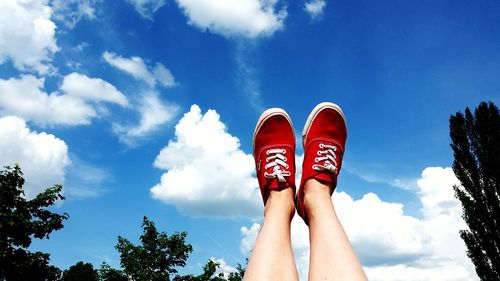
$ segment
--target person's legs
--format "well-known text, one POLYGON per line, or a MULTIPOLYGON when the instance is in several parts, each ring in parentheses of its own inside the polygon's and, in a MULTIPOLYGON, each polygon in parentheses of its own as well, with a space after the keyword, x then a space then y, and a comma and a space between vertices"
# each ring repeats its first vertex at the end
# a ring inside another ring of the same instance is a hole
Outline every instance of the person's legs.
POLYGON ((354 252, 338 218, 331 200, 331 196, 337 184, 337 178, 341 168, 347 135, 347 129, 344 114, 338 105, 326 102, 315 107, 307 119, 303 132, 304 158, 301 183, 297 196, 296 205, 298 213, 309 226, 311 247, 309 275, 309 280, 367 280, 359 261, 354 252))
POLYGON ((299 280, 292 251, 290 227, 292 218, 295 212, 294 200, 295 190, 295 138, 292 124, 288 114, 282 109, 274 108, 265 111, 260 117, 254 132, 254 149, 253 153, 256 167, 256 174, 259 184, 264 204, 264 222, 257 239, 245 273, 244 280, 299 280))
POLYGON ((304 190, 303 204, 305 213, 308 219, 311 249, 309 275, 309 280, 367 280, 360 263, 338 218, 331 200, 330 193, 330 188, 314 179, 310 179, 305 183, 304 190))
POLYGON ((291 245, 290 224, 295 211, 293 200, 294 194, 292 188, 288 188, 280 191, 271 191, 267 201, 265 209, 264 222, 257 239, 245 273, 244 280, 298 280, 298 276, 291 245))

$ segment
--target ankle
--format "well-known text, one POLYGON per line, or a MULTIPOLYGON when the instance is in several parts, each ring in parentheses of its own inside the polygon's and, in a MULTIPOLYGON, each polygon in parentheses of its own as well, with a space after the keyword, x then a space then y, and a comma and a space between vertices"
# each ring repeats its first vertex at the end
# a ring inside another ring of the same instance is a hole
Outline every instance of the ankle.
POLYGON ((309 179, 305 184, 303 190, 303 206, 305 214, 310 220, 313 217, 315 213, 320 212, 326 208, 331 208, 332 205, 330 187, 314 179, 309 179))
POLYGON ((277 215, 283 215, 292 219, 294 214, 295 214, 294 193, 292 188, 286 188, 282 190, 271 190, 268 197, 265 208, 264 216, 277 215))
POLYGON ((332 191, 331 193, 332 188, 325 184, 313 178, 306 181, 303 188, 304 198, 309 197, 323 197, 330 198, 332 193, 332 191))

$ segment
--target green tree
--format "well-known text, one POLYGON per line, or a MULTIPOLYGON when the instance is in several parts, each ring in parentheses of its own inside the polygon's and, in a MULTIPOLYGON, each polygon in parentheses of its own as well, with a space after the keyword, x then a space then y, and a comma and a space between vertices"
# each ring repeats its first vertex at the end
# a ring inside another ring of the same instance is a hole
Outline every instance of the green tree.
POLYGON ((88 263, 84 263, 80 261, 68 269, 64 271, 62 277, 62 281, 98 281, 99 279, 98 272, 94 269, 92 264, 88 263))
POLYGON ((216 273, 220 265, 217 261, 210 259, 204 267, 202 275, 195 276, 191 275, 183 276, 177 276, 173 281, 239 281, 243 280, 244 272, 245 274, 245 269, 239 264, 238 264, 236 272, 231 272, 226 276, 221 272, 217 274, 216 273))
POLYGON ((65 198, 61 195, 62 185, 57 185, 42 192, 30 201, 23 197, 24 193, 23 189, 24 181, 20 167, 17 164, 14 168, 6 167, 0 174, 0 280, 57 280, 62 272, 56 267, 49 265, 49 254, 38 252, 32 253, 27 250, 31 243, 33 237, 39 239, 49 238, 50 232, 63 228, 63 221, 69 217, 66 213, 61 215, 50 211, 46 209, 53 205, 56 200, 61 200, 65 198))
MULTIPOLYGON (((210 259, 203 269, 203 273, 197 276, 191 275, 178 275, 178 268, 185 267, 187 259, 192 251, 192 246, 186 243, 187 232, 175 233, 169 236, 164 232, 159 233, 156 228, 153 222, 145 216, 142 223, 143 233, 140 237, 141 245, 139 246, 133 244, 128 240, 119 235, 116 247, 120 254, 120 261, 126 276, 133 280, 153 280, 198 281, 241 281, 245 271, 239 264, 236 272, 228 274, 225 278, 223 273, 216 274, 219 264, 215 261, 210 259)), ((105 271, 109 271, 111 267, 104 265, 105 271)), ((109 280, 103 279, 101 274, 101 280, 109 280)))
POLYGON ((474 114, 466 107, 464 116, 460 111, 450 117, 450 128, 451 144, 454 154, 453 169, 462 186, 454 186, 456 196, 462 203, 464 220, 469 225, 469 230, 461 230, 460 235, 467 247, 467 254, 474 264, 478 275, 483 280, 500 280, 500 194, 499 190, 500 178, 500 117, 498 108, 492 103, 482 102, 475 110, 474 114))
POLYGON ((211 259, 210 258, 208 262, 203 268, 203 272, 201 275, 195 276, 194 275, 176 276, 173 281, 225 281, 224 277, 222 273, 216 274, 218 275, 215 274, 219 266, 219 264, 211 259))
POLYGON ((123 272, 123 271, 115 269, 110 267, 107 263, 103 262, 99 270, 99 280, 104 281, 126 281, 128 280, 126 276, 123 272))
POLYGON ((160 280, 170 280, 171 276, 178 274, 177 267, 185 267, 187 258, 192 251, 192 246, 185 242, 187 232, 175 233, 169 237, 165 232, 159 233, 156 228, 153 222, 144 217, 142 226, 143 228, 143 234, 140 238, 142 245, 137 247, 128 240, 120 236, 118 238, 118 243, 116 247, 120 254, 121 264, 127 276, 135 280, 149 280, 153 281, 160 280))
MULTIPOLYGON (((226 279, 229 281, 239 281, 243 280, 243 279, 245 272, 246 269, 242 267, 242 265, 238 263, 237 267, 236 268, 236 272, 232 272, 230 273, 228 278, 226 279)), ((247 261, 248 263, 248 260, 247 261)))

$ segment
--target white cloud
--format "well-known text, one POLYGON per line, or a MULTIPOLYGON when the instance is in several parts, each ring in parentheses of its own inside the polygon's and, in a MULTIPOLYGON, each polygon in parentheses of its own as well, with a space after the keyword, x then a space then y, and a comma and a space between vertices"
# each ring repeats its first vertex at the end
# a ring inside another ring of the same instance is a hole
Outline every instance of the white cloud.
POLYGON ((125 58, 118 55, 114 53, 108 52, 103 52, 103 58, 106 62, 112 66, 133 76, 135 79, 143 81, 153 88, 157 83, 165 87, 171 87, 176 85, 175 79, 172 74, 165 66, 158 62, 154 67, 148 67, 145 63, 140 57, 134 56, 130 58, 125 58))
POLYGON ((167 0, 127 0, 128 2, 132 4, 137 12, 143 17, 150 20, 153 20, 153 16, 156 11, 160 8, 165 5, 166 1, 167 0))
MULTIPOLYGON (((466 248, 458 233, 459 229, 465 229, 466 225, 461 218, 461 210, 460 203, 454 198, 452 186, 459 183, 450 168, 431 167, 424 170, 421 178, 417 183, 419 196, 421 200, 423 219, 403 214, 403 205, 399 203, 384 202, 375 194, 371 193, 365 194, 361 199, 355 200, 345 192, 335 193, 333 197, 333 201, 345 229, 364 266, 370 280, 399 280, 403 281, 434 280, 464 281, 477 279, 473 266, 466 254, 466 248)), ((296 215, 292 222, 292 241, 301 279, 306 281, 309 258, 309 245, 308 232, 306 227, 296 215)), ((255 224, 249 229, 244 226, 241 230, 243 236, 240 247, 243 252, 249 254, 261 225, 255 224)))
POLYGON ((473 280, 477 280, 463 265, 459 264, 447 263, 441 264, 437 262, 428 266, 414 266, 401 264, 389 266, 378 266, 367 268, 365 269, 370 281, 426 281, 431 280, 454 281, 473 280))
POLYGON ((26 181, 24 186, 26 198, 31 198, 43 190, 56 184, 63 184, 65 177, 65 168, 70 162, 68 155, 68 148, 64 141, 44 132, 38 133, 30 130, 21 118, 10 116, 0 118, 0 165, 2 168, 7 165, 13 167, 17 162, 21 167, 26 181))
POLYGON ((246 154, 239 148, 240 144, 238 139, 228 133, 225 125, 220 121, 220 117, 215 110, 209 110, 203 115, 198 105, 193 105, 175 127, 175 139, 170 140, 167 146, 160 151, 154 163, 155 166, 166 171, 162 176, 160 182, 151 189, 152 198, 158 199, 175 206, 181 211, 194 216, 233 217, 259 217, 262 213, 262 202, 256 180, 254 176, 254 163, 252 155, 246 154))
POLYGON ((188 23, 193 25, 203 30, 207 29, 213 32, 227 37, 236 36, 242 36, 252 38, 272 35, 274 32, 283 28, 283 23, 287 15, 285 7, 278 11, 275 11, 277 0, 242 0, 238 1, 228 0, 176 0, 178 5, 189 19, 188 23))
POLYGON ((81 42, 81 43, 71 49, 74 50, 76 52, 82 52, 86 49, 91 46, 89 43, 85 42, 81 42))
POLYGON ((171 121, 178 111, 178 106, 171 104, 167 104, 160 99, 158 91, 154 90, 156 85, 160 85, 166 88, 172 87, 177 84, 171 72, 162 64, 158 63, 153 67, 149 66, 139 57, 124 58, 114 53, 104 52, 102 57, 107 63, 132 76, 136 79, 145 82, 147 86, 141 90, 142 94, 138 100, 138 104, 135 108, 138 112, 140 116, 139 123, 134 125, 119 123, 113 123, 113 131, 119 136, 121 141, 129 145, 133 145, 139 139, 147 137, 157 131, 163 125, 171 121))
POLYGON ((157 82, 161 84, 162 86, 167 87, 171 87, 176 85, 176 82, 174 78, 172 73, 162 64, 157 62, 153 70, 153 74, 157 82))
POLYGON ((51 0, 51 5, 53 9, 53 18, 64 23, 68 28, 73 29, 79 21, 83 19, 92 20, 96 18, 96 13, 95 6, 101 0, 51 0))
POLYGON ((228 278, 230 273, 236 272, 237 270, 237 269, 227 264, 224 259, 217 259, 213 257, 212 257, 209 259, 219 264, 219 266, 214 274, 214 276, 218 276, 221 272, 225 278, 228 278))
POLYGON ((46 1, 34 0, 4 0, 0 2, 0 65, 10 58, 16 68, 23 71, 28 70, 34 70, 40 73, 47 73, 53 68, 49 65, 52 55, 58 51, 55 35, 56 25, 50 20, 51 14, 51 10, 46 1))
POLYGON ((111 102, 123 105, 127 104, 126 98, 110 84, 98 78, 92 78, 76 73, 72 73, 65 77, 62 85, 62 89, 66 94, 55 92, 50 94, 43 92, 44 82, 44 78, 37 78, 31 75, 23 75, 19 79, 11 78, 7 80, 0 79, 0 114, 5 115, 17 115, 27 120, 31 120, 41 125, 85 125, 90 124, 92 118, 98 117, 105 111, 100 105, 101 102, 111 102))
POLYGON ((461 209, 460 202, 455 198, 454 194, 453 185, 460 185, 459 181, 454 174, 452 168, 428 167, 422 173, 422 177, 416 182, 419 188, 418 192, 422 205, 422 213, 425 218, 434 218, 442 215, 446 215, 450 212, 460 213, 461 209))
POLYGON ((250 254, 252 250, 260 230, 261 226, 261 225, 257 223, 253 223, 253 225, 252 226, 248 228, 244 226, 240 228, 241 234, 244 237, 241 239, 240 248, 241 252, 245 254, 245 255, 249 255, 250 254))
POLYGON ((237 66, 236 75, 236 81, 240 86, 245 97, 249 103, 256 111, 261 112, 266 109, 262 106, 260 84, 258 70, 254 66, 256 54, 255 50, 256 42, 238 41, 234 58, 237 66))
MULTIPOLYGON (((423 214, 425 223, 425 231, 433 235, 432 246, 436 251, 434 257, 443 260, 450 260, 447 264, 443 264, 443 266, 463 265, 470 272, 474 272, 473 266, 468 257, 465 256, 466 247, 463 241, 459 236, 459 230, 468 228, 462 217, 462 210, 461 203, 454 196, 453 185, 459 185, 459 181, 455 176, 451 168, 429 167, 422 172, 422 177, 417 182, 419 189, 419 194, 422 205, 421 213, 423 214)), ((477 279, 475 274, 467 275, 469 279, 465 278, 461 280, 470 280, 477 279)), ((427 261, 432 264, 432 261, 427 261)))
POLYGON ((305 11, 309 14, 312 19, 317 19, 322 16, 324 12, 324 8, 326 7, 326 1, 324 0, 312 0, 310 1, 305 3, 304 8, 305 11))
POLYGON ((104 60, 109 64, 131 75, 138 80, 142 80, 148 84, 153 85, 155 84, 155 80, 153 75, 148 70, 146 65, 140 57, 133 56, 129 59, 121 57, 114 53, 104 52, 103 55, 104 60))
POLYGON ((341 192, 334 195, 334 203, 338 210, 339 216, 343 223, 344 227, 349 234, 350 239, 357 249, 364 265, 396 264, 402 261, 413 260, 430 254, 432 250, 430 243, 432 239, 430 234, 426 232, 422 221, 414 217, 403 214, 403 205, 399 203, 391 203, 382 201, 376 194, 371 193, 365 194, 360 200, 353 200, 347 193, 341 192), (380 252, 384 253, 382 256, 380 252))
POLYGON ((124 106, 128 106, 128 101, 126 97, 111 84, 99 78, 91 78, 75 72, 65 76, 60 89, 67 94, 71 96, 75 96, 87 100, 99 102, 106 102, 115 103, 124 106))
POLYGON ((120 138, 124 142, 128 144, 133 144, 136 139, 146 137, 157 131, 163 125, 171 121, 178 111, 178 106, 164 103, 159 97, 157 91, 147 91, 142 94, 137 109, 140 115, 139 123, 135 125, 125 125, 117 123, 113 124, 114 131, 120 138))
POLYGON ((296 214, 292 220, 291 231, 293 250, 294 256, 296 260, 299 277, 300 280, 307 280, 308 275, 309 257, 310 253, 309 244, 309 230, 300 217, 296 214))
POLYGON ((6 80, 0 79, 0 112, 4 115, 10 114, 19 116, 42 125, 74 125, 89 124, 92 118, 97 116, 97 113, 93 107, 78 97, 66 95, 61 95, 57 93, 48 94, 43 92, 44 82, 44 78, 37 78, 31 75, 25 75, 18 79, 13 78, 6 80))

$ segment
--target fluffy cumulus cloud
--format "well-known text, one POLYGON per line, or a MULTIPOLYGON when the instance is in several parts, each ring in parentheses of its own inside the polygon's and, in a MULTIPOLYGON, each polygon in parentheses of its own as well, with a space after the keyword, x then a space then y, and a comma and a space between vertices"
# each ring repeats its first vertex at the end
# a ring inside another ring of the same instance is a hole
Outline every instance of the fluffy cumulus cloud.
POLYGON ((105 111, 101 105, 102 102, 115 103, 121 105, 126 105, 128 100, 112 85, 98 78, 90 78, 84 75, 73 73, 65 77, 61 86, 61 90, 66 94, 55 92, 50 94, 43 92, 44 84, 44 79, 35 77, 31 75, 24 75, 17 79, 13 78, 6 80, 0 79, 0 114, 5 115, 15 115, 35 122, 41 125, 83 125, 90 124, 92 118, 98 117, 105 111))
POLYGON ((24 187, 26 197, 31 198, 43 190, 56 184, 63 184, 65 177, 65 168, 70 162, 68 156, 68 150, 67 146, 64 142, 53 135, 42 132, 38 133, 30 130, 27 126, 24 120, 17 117, 9 116, 0 118, 0 164, 2 167, 8 165, 11 167, 17 163, 21 166, 26 181, 24 187))
POLYGON ((49 63, 53 54, 58 51, 55 35, 56 24, 50 20, 52 11, 47 1, 33 0, 5 0, 0 2, 0 64, 4 63, 8 60, 11 60, 14 66, 20 70, 34 70, 40 73, 46 73, 50 71, 51 67, 49 63))
POLYGON ((195 216, 230 217, 259 217, 262 212, 262 203, 254 174, 254 165, 252 156, 243 152, 239 147, 239 140, 227 132, 226 127, 215 110, 209 110, 203 115, 198 105, 193 105, 190 110, 181 119, 175 127, 175 138, 169 141, 166 147, 161 150, 154 163, 155 167, 166 170, 159 183, 151 188, 151 193, 154 198, 176 206, 180 211, 195 216))
POLYGON ((254 224, 250 227, 246 227, 244 226, 240 229, 242 236, 240 247, 241 252, 247 255, 251 253, 253 247, 256 240, 261 227, 261 225, 257 223, 252 223, 254 224))
POLYGON ((125 58, 118 55, 114 53, 108 52, 103 52, 103 58, 106 62, 112 66, 117 68, 122 71, 127 73, 134 77, 135 79, 140 80, 146 83, 153 88, 156 84, 166 87, 171 87, 176 85, 174 77, 170 71, 162 64, 158 63, 153 67, 148 67, 144 61, 140 57, 134 56, 130 58, 125 58))
POLYGON ((161 126, 171 121, 178 112, 178 106, 172 104, 168 104, 162 101, 159 96, 159 93, 155 91, 145 91, 141 96, 136 109, 140 116, 138 124, 126 125, 118 123, 113 124, 113 131, 119 136, 121 141, 130 145, 134 144, 137 139, 143 138, 149 136, 161 128, 161 126))
POLYGON ((403 205, 399 203, 391 203, 382 201, 376 194, 371 193, 365 194, 360 200, 354 200, 346 193, 337 193, 334 199, 340 217, 346 230, 350 235, 350 239, 356 247, 364 265, 368 266, 386 264, 397 264, 402 261, 414 260, 429 255, 432 250, 432 238, 430 234, 426 232, 422 221, 414 217, 403 214, 403 205), (380 255, 381 251, 385 255, 380 255), (364 225, 360 225, 361 221, 364 225))
POLYGON ((177 0, 177 4, 184 12, 188 19, 188 23, 193 25, 203 30, 207 30, 227 37, 236 36, 242 36, 252 38, 271 35, 276 31, 282 29, 287 13, 285 7, 276 11, 277 0, 242 0, 238 1, 228 0, 177 0))
POLYGON ((304 6, 304 10, 309 14, 312 19, 317 19, 321 17, 323 15, 324 9, 326 6, 326 1, 324 0, 312 0, 307 2, 306 2, 304 6))
POLYGON ((152 21, 154 13, 160 8, 165 5, 166 1, 167 0, 127 0, 128 2, 132 4, 137 12, 143 17, 152 21))
MULTIPOLYGON (((461 218, 461 205, 454 197, 452 188, 458 181, 450 168, 431 167, 425 169, 417 183, 418 188, 417 192, 422 202, 421 218, 405 215, 403 211, 403 205, 399 203, 384 202, 375 194, 371 193, 365 194, 361 199, 355 200, 345 192, 335 193, 333 197, 333 201, 345 229, 364 266, 370 280, 396 280, 409 281, 438 280, 461 281, 477 279, 472 264, 465 254, 466 248, 457 231, 467 227, 461 218)), ((292 222, 292 241, 301 279, 306 281, 309 258, 308 232, 306 227, 296 215, 292 222)), ((250 228, 242 227, 241 250, 246 254, 251 249, 260 227, 257 223, 250 228)))
POLYGON ((50 4, 51 4, 53 11, 53 18, 64 23, 67 27, 71 29, 75 27, 78 22, 83 19, 92 20, 96 18, 96 10, 95 6, 102 0, 52 0, 50 4))

